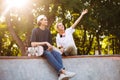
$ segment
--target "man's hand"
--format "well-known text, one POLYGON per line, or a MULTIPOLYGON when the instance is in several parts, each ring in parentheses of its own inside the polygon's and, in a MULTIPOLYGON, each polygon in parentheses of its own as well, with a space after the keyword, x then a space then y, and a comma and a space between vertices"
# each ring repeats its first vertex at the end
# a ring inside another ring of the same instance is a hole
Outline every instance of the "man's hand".
POLYGON ((82 11, 81 15, 83 15, 87 13, 88 13, 88 9, 86 9, 82 11))
POLYGON ((48 47, 49 48, 46 50, 51 51, 53 50, 53 47, 50 43, 46 42, 46 44, 48 47))

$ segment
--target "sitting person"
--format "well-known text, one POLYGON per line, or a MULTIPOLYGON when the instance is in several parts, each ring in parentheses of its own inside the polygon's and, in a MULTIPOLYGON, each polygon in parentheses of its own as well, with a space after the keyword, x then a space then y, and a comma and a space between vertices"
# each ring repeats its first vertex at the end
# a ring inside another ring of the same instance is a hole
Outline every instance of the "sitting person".
POLYGON ((58 80, 64 80, 64 79, 73 77, 75 74, 74 72, 70 72, 66 71, 63 65, 62 58, 59 52, 58 52, 54 50, 52 44, 51 46, 52 40, 51 34, 49 29, 47 29, 48 21, 47 22, 47 17, 44 15, 40 15, 37 19, 37 21, 38 27, 33 29, 32 31, 31 40, 30 39, 31 43, 31 46, 43 46, 44 49, 43 56, 46 57, 47 61, 52 65, 50 66, 54 66, 52 67, 57 71, 59 75, 58 80))
POLYGON ((65 28, 62 22, 57 23, 56 28, 56 29, 58 33, 56 37, 56 42, 57 46, 60 50, 63 54, 64 52, 64 55, 77 55, 77 48, 74 41, 73 36, 74 35, 72 35, 75 30, 74 28, 75 28, 78 23, 79 23, 83 16, 84 15, 89 11, 86 9, 85 10, 84 9, 79 17, 71 27, 66 29, 65 31, 65 28))

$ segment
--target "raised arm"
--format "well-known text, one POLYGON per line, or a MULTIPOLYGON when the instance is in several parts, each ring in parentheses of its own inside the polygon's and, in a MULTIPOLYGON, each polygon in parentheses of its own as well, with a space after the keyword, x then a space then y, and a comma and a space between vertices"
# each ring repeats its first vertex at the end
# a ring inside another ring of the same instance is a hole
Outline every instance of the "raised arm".
POLYGON ((88 11, 86 8, 85 10, 83 10, 81 14, 78 19, 77 19, 71 27, 74 28, 75 28, 78 23, 79 23, 82 18, 88 11))

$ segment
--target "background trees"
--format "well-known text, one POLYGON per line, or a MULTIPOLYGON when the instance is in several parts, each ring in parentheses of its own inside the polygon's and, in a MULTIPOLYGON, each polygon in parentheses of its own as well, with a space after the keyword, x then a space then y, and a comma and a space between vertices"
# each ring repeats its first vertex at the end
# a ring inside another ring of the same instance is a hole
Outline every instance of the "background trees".
MULTIPOLYGON (((41 14, 45 14, 48 18, 49 22, 49 24, 48 28, 50 28, 53 35, 53 41, 55 46, 55 40, 56 32, 54 26, 57 21, 61 21, 65 24, 66 28, 70 26, 78 17, 81 13, 82 10, 87 8, 89 11, 83 18, 76 28, 76 33, 75 31, 74 36, 75 42, 78 48, 78 54, 85 55, 94 55, 97 50, 101 55, 110 54, 120 54, 120 50, 119 52, 120 46, 120 32, 119 34, 120 28, 120 1, 118 0, 28 0, 29 1, 24 5, 26 6, 18 7, 14 6, 10 8, 7 11, 8 4, 6 4, 5 0, 0 0, 0 16, 1 14, 0 21, 0 47, 1 53, 0 55, 17 56, 21 55, 25 55, 26 47, 29 46, 30 35, 33 27, 37 27, 36 22, 36 17, 41 14)), ((14 0, 11 2, 14 3, 14 0)), ((24 1, 28 1, 26 0, 24 0, 24 1)))

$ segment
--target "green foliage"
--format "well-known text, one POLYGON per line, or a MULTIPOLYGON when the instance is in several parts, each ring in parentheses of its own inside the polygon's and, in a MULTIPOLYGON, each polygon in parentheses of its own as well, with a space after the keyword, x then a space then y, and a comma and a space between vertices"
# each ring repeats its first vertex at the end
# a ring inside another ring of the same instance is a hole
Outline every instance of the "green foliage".
MULTIPOLYGON (((116 54, 120 54, 120 32, 119 34, 120 30, 120 1, 118 0, 30 0, 28 6, 24 8, 20 9, 15 8, 11 9, 11 17, 10 15, 11 20, 12 28, 13 26, 15 32, 21 40, 23 42, 24 46, 28 46, 29 45, 30 35, 33 28, 33 27, 37 27, 36 20, 37 16, 41 14, 45 14, 48 18, 49 23, 48 27, 50 28, 51 32, 53 35, 53 43, 56 47, 55 38, 55 37, 57 33, 54 27, 57 21, 62 21, 66 27, 66 28, 70 27, 79 16, 80 15, 82 10, 87 8, 89 10, 88 12, 83 18, 76 28, 76 32, 74 34, 74 39, 78 49, 78 54, 83 55, 94 55, 96 50, 102 51, 101 52, 101 54, 104 55, 109 54, 111 55, 116 54)), ((21 55, 21 51, 18 44, 13 38, 10 34, 8 30, 8 27, 6 22, 0 22, 0 32, 1 42, 0 46, 1 50, 1 55, 15 55, 13 56, 21 55)), ((6 8, 4 5, 4 1, 2 0, 0 0, 0 16, 6 8)))

